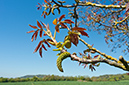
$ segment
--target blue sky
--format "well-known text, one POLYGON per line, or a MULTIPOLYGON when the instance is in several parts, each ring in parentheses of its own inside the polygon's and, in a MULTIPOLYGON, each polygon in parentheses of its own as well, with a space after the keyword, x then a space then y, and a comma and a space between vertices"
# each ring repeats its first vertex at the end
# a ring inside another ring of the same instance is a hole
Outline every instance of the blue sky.
MULTIPOLYGON (((18 77, 26 75, 45 74, 51 74, 67 76, 76 76, 80 75, 85 76, 97 76, 105 74, 111 74, 126 73, 126 71, 104 64, 101 64, 99 68, 96 68, 97 71, 91 72, 88 68, 84 69, 83 68, 83 67, 78 65, 78 63, 69 59, 64 60, 63 65, 64 70, 65 72, 63 73, 59 72, 56 66, 56 60, 58 56, 55 55, 59 52, 54 52, 51 50, 55 47, 49 48, 48 47, 48 51, 43 51, 43 58, 40 58, 39 54, 37 53, 33 53, 34 50, 41 38, 39 38, 35 41, 31 43, 31 38, 32 34, 28 34, 25 32, 32 30, 27 24, 36 25, 36 20, 40 20, 45 23, 49 23, 50 25, 50 29, 54 30, 54 26, 52 22, 55 18, 61 16, 61 15, 56 14, 56 16, 50 15, 52 16, 48 16, 45 20, 42 16, 41 18, 41 12, 43 11, 37 11, 36 6, 38 2, 42 3, 43 0, 0 0, 0 77, 18 77)), ((103 52, 113 56, 117 58, 121 55, 123 55, 119 49, 116 53, 112 53, 108 47, 104 40, 104 35, 98 35, 97 32, 86 32, 89 34, 90 38, 85 37, 81 37, 85 40, 90 44, 94 44, 94 47, 103 52)), ((83 50, 87 48, 81 42, 79 42, 81 43, 77 46, 80 48, 73 46, 71 50, 67 50, 72 53, 73 52, 83 52, 83 50)), ((60 34, 62 35, 58 34, 57 39, 60 40, 65 35, 66 31, 62 30, 60 34)), ((129 60, 129 57, 125 56, 125 59, 129 60)), ((62 14, 66 14, 66 11, 63 11, 62 14)), ((73 1, 71 0, 71 1, 69 3, 73 1)))

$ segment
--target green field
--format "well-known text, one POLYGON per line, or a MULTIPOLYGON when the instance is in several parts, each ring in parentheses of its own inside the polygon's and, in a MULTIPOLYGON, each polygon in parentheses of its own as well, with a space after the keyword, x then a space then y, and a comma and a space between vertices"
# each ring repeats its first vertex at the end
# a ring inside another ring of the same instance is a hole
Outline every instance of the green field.
POLYGON ((129 85, 129 81, 120 81, 106 82, 85 82, 71 81, 41 81, 39 82, 12 82, 4 83, 0 83, 0 85, 129 85))

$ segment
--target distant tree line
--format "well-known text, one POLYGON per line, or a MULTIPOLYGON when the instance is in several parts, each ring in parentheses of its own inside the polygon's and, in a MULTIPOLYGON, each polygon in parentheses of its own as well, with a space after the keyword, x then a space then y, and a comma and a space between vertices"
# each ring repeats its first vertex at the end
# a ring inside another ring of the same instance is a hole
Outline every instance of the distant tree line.
POLYGON ((129 80, 129 75, 125 74, 119 74, 115 75, 105 75, 97 77, 94 77, 94 76, 90 78, 91 77, 85 76, 74 76, 76 77, 68 76, 64 76, 50 75, 45 75, 44 77, 40 77, 34 76, 31 78, 6 78, 0 77, 0 82, 22 82, 33 81, 37 82, 35 81, 116 81, 125 80, 129 80))
POLYGON ((0 82, 20 82, 33 81, 74 81, 81 80, 88 81, 92 81, 90 77, 86 76, 80 76, 76 77, 68 76, 63 76, 51 75, 47 75, 45 76, 41 78, 42 77, 38 78, 40 77, 35 76, 32 78, 6 78, 0 77, 0 82))
POLYGON ((97 77, 92 77, 91 80, 94 81, 116 81, 125 80, 129 80, 129 74, 119 74, 115 75, 105 75, 97 77))

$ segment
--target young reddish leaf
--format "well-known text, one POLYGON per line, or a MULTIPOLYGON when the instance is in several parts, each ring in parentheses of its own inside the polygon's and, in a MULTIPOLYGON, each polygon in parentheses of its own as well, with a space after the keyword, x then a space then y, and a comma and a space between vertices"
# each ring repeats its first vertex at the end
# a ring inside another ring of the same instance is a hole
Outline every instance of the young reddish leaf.
POLYGON ((42 45, 42 49, 43 47, 45 51, 46 50, 47 52, 47 50, 43 44, 42 45))
POLYGON ((92 70, 96 71, 96 69, 92 66, 91 70, 94 71, 92 70))
POLYGON ((85 64, 84 68, 88 65, 86 64, 85 64))
POLYGON ((124 17, 119 17, 118 20, 122 20, 123 18, 124 17))
POLYGON ((40 47, 39 52, 39 53, 42 59, 42 47, 40 47))
POLYGON ((29 24, 29 26, 35 29, 38 29, 37 26, 33 26, 29 24))
POLYGON ((41 8, 42 7, 38 7, 37 10, 40 10, 41 8))
POLYGON ((91 56, 88 52, 88 57, 86 58, 91 59, 91 56))
POLYGON ((89 39, 89 36, 86 32, 82 31, 78 31, 80 32, 82 36, 87 36, 89 39))
POLYGON ((42 35, 43 31, 41 29, 40 31, 40 37, 42 37, 42 35))
POLYGON ((59 19, 60 22, 65 16, 66 15, 62 15, 59 19))
POLYGON ((79 62, 79 67, 81 63, 82 62, 79 62))
POLYGON ((28 33, 31 33, 36 31, 32 30, 30 31, 26 32, 28 33))
POLYGON ((46 11, 43 11, 41 16, 43 16, 45 12, 46 11))
POLYGON ((41 21, 40 21, 44 28, 48 27, 45 25, 47 24, 45 24, 41 21))
POLYGON ((43 9, 42 8, 42 6, 39 2, 37 6, 38 7, 37 10, 43 9))
POLYGON ((60 25, 65 28, 67 28, 67 27, 64 23, 60 22, 60 25))
POLYGON ((93 68, 92 67, 92 65, 89 65, 89 69, 93 68))
POLYGON ((56 25, 57 25, 57 18, 53 20, 53 24, 56 25))
POLYGON ((80 56, 81 55, 83 54, 79 52, 80 56))
POLYGON ((126 4, 126 14, 129 10, 129 2, 127 3, 126 4))
POLYGON ((91 16, 90 13, 87 17, 87 21, 90 21, 91 20, 91 16))
POLYGON ((72 30, 72 31, 76 30, 79 31, 83 31, 87 29, 79 27, 74 27, 72 30))
POLYGON ((82 64, 83 67, 85 64, 82 64))
POLYGON ((32 43, 33 42, 35 35, 35 33, 34 33, 31 38, 32 43))
POLYGON ((56 25, 55 28, 58 33, 59 33, 59 25, 56 25))
POLYGON ((37 21, 37 23, 38 27, 42 29, 42 28, 41 24, 37 21))
POLYGON ((47 44, 47 45, 50 49, 50 46, 46 40, 44 43, 47 44))
POLYGON ((33 53, 37 52, 37 51, 42 43, 44 41, 40 41, 38 45, 35 49, 33 53))
POLYGON ((96 56, 93 57, 96 58, 100 55, 96 55, 96 56))
POLYGON ((46 15, 44 15, 44 18, 46 18, 46 15))
POLYGON ((38 29, 35 33, 35 41, 37 39, 38 31, 38 29))
POLYGON ((48 35, 44 33, 43 36, 44 36, 48 35))
POLYGON ((78 43, 78 35, 76 34, 70 34, 70 40, 76 47, 78 43))
POLYGON ((44 1, 46 4, 48 0, 44 0, 44 1))
POLYGON ((108 42, 106 38, 105 37, 105 41, 108 45, 108 42))
POLYGON ((67 20, 63 20, 67 23, 70 24, 75 23, 69 19, 65 19, 67 20))

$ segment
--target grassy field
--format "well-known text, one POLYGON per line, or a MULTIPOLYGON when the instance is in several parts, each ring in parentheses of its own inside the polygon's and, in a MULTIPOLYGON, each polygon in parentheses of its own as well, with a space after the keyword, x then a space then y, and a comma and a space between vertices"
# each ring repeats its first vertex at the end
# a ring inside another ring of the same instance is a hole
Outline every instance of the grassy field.
POLYGON ((41 82, 14 82, 10 83, 12 82, 4 83, 0 83, 0 85, 129 85, 129 81, 121 81, 107 82, 85 82, 71 81, 48 81, 44 82, 40 81, 41 82))

